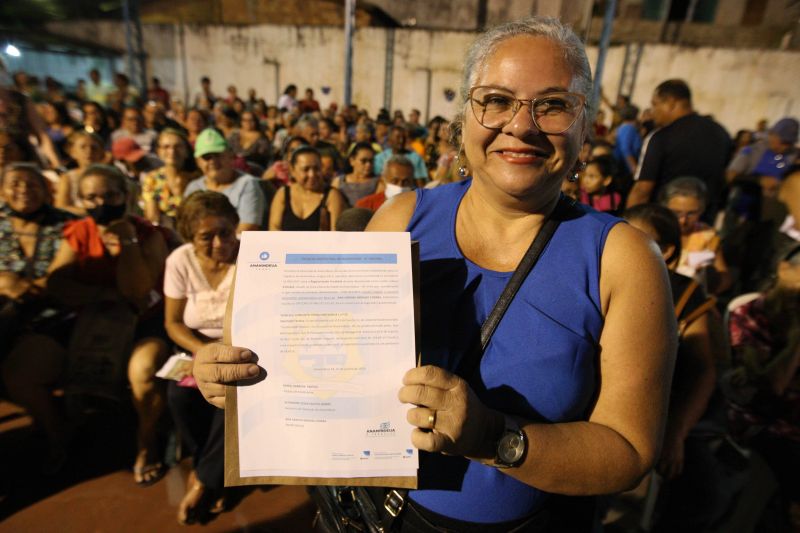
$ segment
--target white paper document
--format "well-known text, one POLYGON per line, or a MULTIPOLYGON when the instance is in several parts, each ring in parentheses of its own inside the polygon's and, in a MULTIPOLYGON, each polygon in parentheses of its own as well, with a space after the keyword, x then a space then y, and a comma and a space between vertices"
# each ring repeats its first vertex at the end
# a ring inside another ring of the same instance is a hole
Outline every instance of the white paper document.
POLYGON ((410 239, 408 233, 281 232, 243 232, 238 258, 231 322, 232 345, 250 348, 259 357, 258 365, 267 370, 267 378, 253 385, 237 387, 238 435, 240 476, 357 477, 417 476, 418 453, 410 442, 412 427, 406 420, 407 407, 396 398, 404 373, 415 365, 414 316, 410 239))

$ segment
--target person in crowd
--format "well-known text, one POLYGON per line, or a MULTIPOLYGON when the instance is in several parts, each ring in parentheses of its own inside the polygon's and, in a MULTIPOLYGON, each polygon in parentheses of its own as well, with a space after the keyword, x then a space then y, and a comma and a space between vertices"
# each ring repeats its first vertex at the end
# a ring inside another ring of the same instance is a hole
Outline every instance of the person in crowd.
POLYGON ((428 134, 425 139, 424 152, 424 159, 429 171, 433 176, 437 168, 439 159, 442 154, 440 149, 444 148, 446 152, 454 150, 449 143, 449 129, 447 121, 443 117, 437 116, 430 120, 427 128, 428 134), (444 131, 442 135, 440 134, 444 127, 444 131))
POLYGON ((292 112, 299 107, 296 99, 297 95, 297 88, 295 84, 290 84, 285 89, 283 93, 278 100, 277 106, 279 110, 292 112))
POLYGON ((707 189, 702 181, 693 177, 680 177, 667 183, 661 193, 660 203, 671 210, 679 220, 682 239, 681 253, 675 270, 682 275, 698 280, 711 294, 721 294, 732 286, 733 279, 721 250, 719 236, 714 228, 701 221, 701 216, 704 211, 707 195, 707 189))
POLYGON ((768 121, 766 118, 762 118, 757 121, 753 134, 754 141, 758 141, 766 139, 768 132, 768 121))
MULTIPOLYGON (((115 167, 104 165, 92 165, 84 171, 79 184, 79 195, 90 217, 68 223, 63 229, 63 239, 51 264, 47 289, 50 295, 64 305, 78 309, 101 302, 126 302, 138 315, 134 344, 128 365, 128 375, 139 420, 138 435, 138 451, 134 466, 134 478, 138 484, 148 484, 156 481, 164 474, 156 444, 156 426, 162 410, 164 399, 153 379, 153 368, 159 368, 166 355, 160 298, 153 298, 153 290, 160 294, 160 284, 167 252, 165 241, 158 230, 142 219, 126 214, 127 190, 125 176, 115 167)), ((24 396, 23 405, 28 405, 47 432, 54 450, 63 454, 66 443, 64 420, 58 413, 51 390, 63 377, 66 349, 52 338, 38 335, 27 340, 21 357, 12 365, 4 369, 6 380, 13 383, 24 396)))
POLYGON ((319 121, 311 116, 305 115, 295 125, 296 134, 306 140, 310 146, 316 149, 321 153, 327 153, 334 157, 338 167, 338 161, 340 157, 338 150, 335 145, 321 139, 320 130, 320 125, 319 121))
POLYGON ((58 80, 51 76, 45 76, 45 92, 43 96, 46 101, 56 104, 66 104, 66 97, 64 93, 63 86, 58 80))
POLYGON ((194 148, 197 138, 201 132, 208 127, 209 121, 207 114, 203 110, 196 108, 192 108, 187 113, 185 123, 185 127, 187 131, 187 137, 192 147, 194 148))
POLYGON ((619 94, 615 102, 611 101, 601 89, 600 95, 602 103, 612 110, 611 131, 615 130, 622 122, 621 114, 621 110, 627 106, 631 105, 630 95, 619 94))
POLYGON ((705 182, 708 193, 703 219, 711 224, 720 206, 720 197, 725 181, 725 169, 731 156, 732 146, 730 138, 724 128, 712 119, 698 114, 693 110, 691 90, 684 80, 670 79, 657 86, 652 97, 652 116, 657 130, 645 141, 640 158, 640 163, 634 176, 635 182, 627 198, 628 207, 658 199, 660 189, 669 181, 679 176, 694 176, 705 182))
MULTIPOLYGON (((223 318, 232 284, 239 244, 236 235, 239 218, 236 210, 224 194, 211 191, 198 191, 188 196, 179 209, 178 230, 186 243, 172 252, 167 259, 164 281, 165 309, 165 328, 172 342, 188 354, 196 353, 204 344, 222 339, 223 318)), ((224 466, 224 419, 222 412, 207 404, 188 378, 179 382, 169 381, 167 395, 169 407, 189 455, 193 457, 194 467, 188 478, 186 492, 178 507, 178 522, 185 524, 203 521, 204 515, 222 509, 214 509, 222 495, 224 466)))
POLYGON ((617 213, 621 206, 622 200, 620 194, 613 189, 613 177, 616 170, 615 160, 610 155, 596 157, 590 160, 581 174, 579 179, 580 193, 580 201, 602 212, 617 213))
POLYGON ((787 523, 790 505, 796 512, 800 499, 800 485, 796 474, 800 468, 800 353, 800 246, 796 246, 787 252, 778 264, 772 286, 759 297, 731 310, 729 322, 730 343, 732 350, 731 369, 723 381, 728 394, 730 408, 728 412, 731 430, 740 441, 753 448, 767 461, 778 480, 787 510, 787 523))
POLYGON ((328 118, 322 118, 319 122, 319 126, 320 140, 333 144, 336 144, 337 140, 337 135, 339 130, 333 120, 328 118))
POLYGON ((0 301, 4 310, 10 301, 13 305, 13 317, 3 313, 1 349, 11 349, 2 367, 3 380, 11 400, 26 408, 47 437, 49 449, 43 465, 46 471, 56 471, 65 461, 69 431, 52 403, 42 400, 41 384, 60 371, 61 365, 50 359, 51 354, 31 350, 47 350, 51 340, 30 330, 22 334, 13 326, 28 327, 46 299, 46 287, 54 257, 62 244, 61 236, 64 224, 77 218, 67 212, 52 207, 48 201, 49 196, 48 183, 36 165, 29 163, 11 163, 0 169, 0 196, 3 201, 0 205, 0 301), (34 357, 41 366, 37 367, 28 363, 34 357))
POLYGON ((320 110, 320 106, 318 101, 314 99, 314 90, 308 87, 305 91, 305 98, 298 102, 299 109, 301 114, 319 112, 320 110))
POLYGON ((153 101, 159 103, 165 111, 170 109, 170 104, 171 100, 169 92, 161 86, 160 78, 156 77, 151 77, 151 85, 148 89, 147 96, 148 101, 153 101))
POLYGON ((66 154, 76 166, 60 175, 56 188, 53 203, 55 207, 73 212, 82 216, 86 214, 81 204, 78 193, 78 183, 82 174, 90 165, 103 162, 106 158, 103 141, 99 136, 84 130, 75 130, 67 139, 65 146, 66 154))
POLYGON ((621 122, 615 131, 616 131, 615 141, 613 154, 618 163, 624 168, 625 172, 631 176, 635 174, 642 144, 642 139, 640 135, 637 120, 639 113, 639 109, 635 106, 629 105, 622 108, 619 112, 621 122))
POLYGON ((661 456, 657 463, 657 470, 668 482, 659 495, 662 502, 656 531, 702 531, 710 526, 718 511, 718 487, 720 480, 709 444, 702 434, 693 430, 706 412, 716 384, 716 364, 725 350, 714 331, 719 331, 719 317, 715 309, 715 299, 708 297, 696 281, 674 271, 681 253, 681 228, 675 215, 668 208, 655 204, 641 204, 625 211, 624 218, 635 228, 650 236, 658 246, 668 267, 676 317, 679 323, 679 343, 675 370, 672 382, 670 404, 661 456))
POLYGON ((220 103, 220 105, 215 107, 215 126, 227 140, 239 127, 239 115, 232 108, 225 106, 220 103), (219 108, 219 113, 217 116, 216 112, 219 108))
POLYGON ((37 152, 27 139, 16 137, 6 130, 0 128, 0 171, 7 165, 14 163, 23 163, 23 162, 39 164, 40 163, 37 152))
POLYGON ((375 123, 375 130, 374 134, 375 142, 379 144, 382 150, 387 148, 389 146, 388 142, 388 138, 391 122, 387 116, 380 118, 379 116, 375 123))
POLYGON ((151 129, 145 128, 144 119, 141 110, 137 107, 131 106, 125 108, 122 114, 122 122, 120 128, 114 131, 111 136, 112 143, 123 138, 131 138, 146 152, 150 152, 154 144, 157 132, 151 129))
POLYGON ((102 106, 106 105, 109 92, 111 92, 112 88, 109 84, 103 82, 99 70, 94 68, 89 71, 89 81, 86 85, 86 97, 88 101, 97 103, 102 106))
POLYGON ((205 110, 206 111, 211 110, 218 98, 214 94, 211 88, 211 79, 207 76, 203 76, 200 80, 200 89, 195 95, 193 107, 205 110))
POLYGON ((782 180, 787 170, 797 161, 800 150, 796 147, 800 125, 796 119, 790 117, 786 117, 777 121, 769 130, 765 139, 758 141, 752 145, 743 147, 736 155, 728 167, 727 172, 728 183, 735 180, 748 178, 756 179, 760 182, 763 196, 773 198, 777 195, 782 180))
POLYGON ((383 187, 382 190, 362 198, 355 203, 355 207, 367 208, 376 211, 389 199, 406 192, 413 190, 416 184, 414 177, 414 166, 410 159, 402 155, 395 155, 386 162, 383 169, 382 178, 383 187))
POLYGON ((160 101, 150 100, 145 105, 142 112, 144 128, 159 133, 166 128, 177 129, 183 129, 183 127, 176 121, 167 116, 166 109, 160 101))
MULTIPOLYGON (((124 137, 115 141, 112 145, 111 152, 115 165, 126 174, 134 183, 140 183, 144 175, 162 165, 157 156, 142 149, 132 137, 124 137)), ((136 195, 132 193, 131 197, 132 205, 136 203, 136 195)))
POLYGON ((237 210, 240 221, 236 232, 262 229, 265 223, 264 218, 267 208, 265 199, 257 178, 234 169, 234 155, 224 138, 216 129, 208 128, 199 135, 195 144, 194 156, 203 176, 189 183, 184 192, 185 197, 198 190, 208 190, 220 192, 226 196, 237 210))
POLYGON ((156 152, 159 158, 163 162, 163 166, 152 171, 143 177, 141 190, 141 198, 144 204, 143 209, 145 218, 155 225, 161 225, 174 228, 178 210, 186 188, 189 183, 200 176, 187 139, 180 130, 164 129, 159 135, 156 142, 156 152))
POLYGON ((290 184, 292 180, 290 160, 292 154, 295 150, 304 145, 308 145, 307 140, 302 137, 294 136, 287 136, 280 151, 281 157, 275 161, 271 167, 266 170, 262 177, 263 180, 267 180, 275 186, 279 187, 290 184))
POLYGON ((407 123, 406 129, 408 140, 407 148, 411 151, 415 152, 418 155, 424 160, 425 155, 424 128, 418 128, 407 123))
POLYGON ((183 128, 185 128, 187 109, 182 99, 175 97, 173 97, 167 112, 167 117, 175 121, 183 128))
MULTIPOLYGON (((586 495, 616 492, 636 485, 657 460, 675 349, 676 330, 665 266, 644 235, 612 217, 558 201, 564 176, 576 172, 578 151, 592 121, 584 105, 591 90, 590 67, 579 38, 554 18, 532 18, 495 27, 480 36, 467 55, 457 123, 473 179, 449 185, 398 195, 382 207, 367 227, 372 231, 407 231, 420 242, 422 311, 422 366, 406 372, 397 397, 409 405, 412 444, 421 450, 420 487, 405 498, 406 511, 398 517, 400 531, 469 530, 496 531, 527 530, 546 521, 554 529, 591 531, 594 513, 592 499, 571 499, 553 494, 586 495), (531 243, 531 237, 550 216, 562 222, 501 322, 473 376, 455 374, 505 283, 531 243), (512 441, 515 454, 498 454, 498 446, 512 441)), ((199 349, 193 373, 206 398, 221 407, 223 383, 255 375, 259 368, 247 360, 248 350, 216 344, 199 349)))
POLYGON ((40 107, 42 117, 46 125, 46 132, 56 150, 62 162, 66 157, 65 145, 67 137, 76 130, 76 126, 69 115, 66 106, 63 102, 56 102, 44 101, 40 107))
POLYGON ((240 122, 241 127, 233 132, 227 139, 227 141, 231 149, 237 157, 241 157, 250 163, 254 163, 263 169, 266 169, 272 157, 272 149, 270 141, 264 134, 259 121, 255 113, 251 111, 245 111, 241 116, 240 122))
POLYGON ((140 95, 138 90, 131 84, 128 76, 120 72, 114 73, 113 82, 114 87, 108 95, 108 104, 110 107, 119 106, 124 109, 126 107, 137 107, 140 103, 140 95))
POLYGON ((302 146, 292 151, 289 161, 293 181, 274 196, 270 210, 269 230, 296 231, 328 231, 334 228, 338 217, 347 205, 344 196, 336 189, 332 189, 325 184, 321 171, 321 157, 319 151, 309 146, 302 146))
POLYGON ((88 132, 96 134, 102 139, 104 147, 108 146, 110 142, 111 131, 108 122, 105 110, 101 105, 93 101, 87 101, 82 104, 81 108, 83 115, 83 129, 88 132))
MULTIPOLYGON (((357 143, 369 143, 376 154, 382 151, 382 148, 380 144, 374 141, 374 131, 373 126, 369 121, 355 125, 355 134, 352 141, 347 148, 347 155, 350 156, 357 143)), ((333 140, 337 141, 337 146, 341 148, 342 146, 342 141, 347 140, 346 132, 337 129, 338 138, 333 140)), ((333 120, 329 122, 333 125, 333 120)))
POLYGON ((407 133, 404 127, 395 125, 389 129, 388 140, 388 147, 376 155, 374 164, 376 174, 383 174, 383 168, 386 162, 394 155, 402 155, 408 159, 414 165, 414 177, 418 186, 422 187, 429 179, 427 168, 424 161, 416 152, 406 149, 407 133))
POLYGON ((239 99, 238 95, 238 91, 236 86, 231 84, 226 89, 227 94, 223 100, 223 102, 229 106, 232 106, 235 100, 239 99))
MULTIPOLYGON (((741 150, 753 144, 754 140, 753 131, 745 129, 739 129, 733 139, 734 149, 734 158, 738 155, 741 150)), ((729 174, 728 178, 729 182, 730 180, 729 174)))
POLYGON ((38 142, 38 146, 53 168, 58 168, 60 164, 60 158, 50 138, 47 134, 45 124, 31 100, 24 94, 9 87, 4 83, 5 77, 9 74, 5 65, 0 59, 0 101, 0 109, 4 110, 0 115, 0 130, 8 132, 14 138, 27 140, 32 137, 38 142))
POLYGON ((340 191, 346 199, 349 206, 354 206, 361 198, 375 193, 379 180, 373 172, 375 152, 369 142, 360 142, 355 145, 348 160, 351 171, 333 180, 332 186, 340 191))
POLYGON ((605 111, 602 109, 598 109, 595 118, 593 125, 593 136, 598 139, 603 139, 609 134, 609 129, 605 122, 606 118, 605 111))

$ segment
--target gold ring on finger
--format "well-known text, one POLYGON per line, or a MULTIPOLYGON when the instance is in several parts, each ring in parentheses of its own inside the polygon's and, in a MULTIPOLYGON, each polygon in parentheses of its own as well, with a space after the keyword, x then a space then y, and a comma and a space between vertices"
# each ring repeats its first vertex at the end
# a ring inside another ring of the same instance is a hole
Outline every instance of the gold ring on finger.
POLYGON ((436 410, 432 410, 430 414, 428 416, 428 421, 427 419, 429 429, 434 429, 436 421, 436 414, 437 414, 436 410))

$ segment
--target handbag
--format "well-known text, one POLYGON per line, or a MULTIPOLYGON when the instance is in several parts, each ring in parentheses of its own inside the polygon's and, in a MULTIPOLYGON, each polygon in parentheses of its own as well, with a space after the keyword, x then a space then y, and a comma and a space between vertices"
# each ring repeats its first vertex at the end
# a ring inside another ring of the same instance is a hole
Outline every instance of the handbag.
MULTIPOLYGON (((327 533, 383 533, 391 531, 392 525, 405 508, 408 489, 354 487, 350 486, 311 486, 308 491, 318 507, 313 526, 316 531, 327 533)), ((510 278, 492 310, 482 325, 479 340, 460 362, 455 373, 469 382, 476 371, 492 336, 519 289, 537 262, 559 225, 563 216, 550 216, 546 220, 510 278)), ((552 214, 574 208, 575 201, 562 196, 552 214)))

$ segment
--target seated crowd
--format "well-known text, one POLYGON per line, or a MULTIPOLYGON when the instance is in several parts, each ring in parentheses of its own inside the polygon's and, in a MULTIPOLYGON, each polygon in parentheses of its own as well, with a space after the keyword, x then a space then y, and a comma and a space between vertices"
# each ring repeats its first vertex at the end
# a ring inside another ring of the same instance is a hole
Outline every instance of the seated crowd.
MULTIPOLYGON (((1 395, 27 409, 46 439, 49 452, 42 469, 54 474, 66 463, 81 414, 111 401, 131 403, 138 417, 137 452, 131 463, 135 482, 146 487, 166 474, 165 435, 176 427, 194 467, 177 518, 183 523, 201 521, 228 508, 223 482, 223 416, 201 398, 189 370, 170 381, 155 376, 171 354, 196 352, 203 344, 219 340, 242 231, 361 231, 381 204, 404 191, 441 186, 470 177, 458 146, 451 145, 449 122, 439 116, 422 125, 419 111, 380 111, 376 117, 354 105, 322 108, 310 88, 299 101, 293 84, 270 106, 251 89, 244 100, 232 84, 224 96, 215 96, 206 77, 192 103, 172 99, 156 78, 145 99, 119 73, 108 87, 93 70, 91 83, 68 95, 54 79, 43 94, 35 78, 17 72, 14 88, 0 88, 0 96, 34 118, 0 121, 0 334, 1 395)), ((705 530, 722 523, 734 505, 716 464, 723 460, 711 442, 728 441, 736 450, 759 454, 772 470, 781 519, 786 522, 800 500, 800 378, 800 167, 797 160, 798 121, 789 117, 776 120, 771 128, 739 133, 716 148, 727 156, 723 179, 713 183, 701 171, 655 178, 655 149, 664 151, 656 136, 694 111, 665 120, 664 104, 690 105, 688 85, 672 79, 656 88, 652 108, 641 112, 623 96, 614 104, 604 98, 611 120, 599 114, 581 152, 582 169, 563 184, 563 193, 598 210, 617 214, 652 237, 669 269, 681 339, 658 475, 665 479, 654 519, 657 530, 705 530)))

